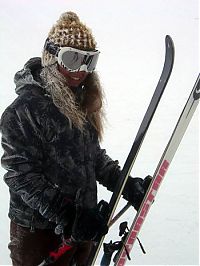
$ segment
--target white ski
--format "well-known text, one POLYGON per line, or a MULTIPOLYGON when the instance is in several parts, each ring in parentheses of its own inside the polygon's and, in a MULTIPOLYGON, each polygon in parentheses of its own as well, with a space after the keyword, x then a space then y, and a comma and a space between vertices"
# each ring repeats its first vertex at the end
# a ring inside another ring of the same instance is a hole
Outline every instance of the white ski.
POLYGON ((200 92, 200 75, 199 75, 190 95, 182 112, 177 123, 170 139, 165 149, 158 165, 154 174, 150 185, 143 201, 138 212, 137 213, 129 232, 124 242, 124 244, 115 262, 115 266, 124 266, 126 262, 127 258, 127 254, 126 250, 127 250, 129 254, 133 246, 144 221, 151 206, 157 193, 161 183, 162 182, 167 171, 174 156, 181 141, 188 126, 197 107, 199 102, 200 92), (125 246, 127 247, 125 251, 125 246))

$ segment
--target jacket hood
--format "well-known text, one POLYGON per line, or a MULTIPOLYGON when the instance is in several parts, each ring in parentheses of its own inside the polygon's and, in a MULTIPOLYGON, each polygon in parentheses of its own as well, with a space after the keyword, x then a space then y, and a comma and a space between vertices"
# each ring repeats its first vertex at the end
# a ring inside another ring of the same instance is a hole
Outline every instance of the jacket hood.
POLYGON ((27 61, 23 69, 17 72, 14 77, 14 81, 16 85, 15 91, 18 95, 21 94, 22 91, 28 87, 25 85, 35 85, 41 87, 42 87, 41 83, 40 74, 42 68, 41 63, 41 58, 39 57, 34 57, 27 61))

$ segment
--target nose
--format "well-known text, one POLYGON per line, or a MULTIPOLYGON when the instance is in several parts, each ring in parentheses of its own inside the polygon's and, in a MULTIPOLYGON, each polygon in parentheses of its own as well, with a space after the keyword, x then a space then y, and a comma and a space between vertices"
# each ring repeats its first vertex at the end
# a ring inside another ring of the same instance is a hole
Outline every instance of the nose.
POLYGON ((81 66, 79 70, 80 71, 86 71, 87 73, 87 66, 88 65, 85 64, 81 65, 81 66))

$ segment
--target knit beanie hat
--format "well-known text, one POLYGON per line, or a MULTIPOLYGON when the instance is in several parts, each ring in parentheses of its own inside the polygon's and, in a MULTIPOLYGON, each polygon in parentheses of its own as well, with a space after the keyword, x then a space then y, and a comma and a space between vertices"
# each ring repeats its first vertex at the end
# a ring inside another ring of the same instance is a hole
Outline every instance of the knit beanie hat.
MULTIPOLYGON (((77 15, 73 12, 64 12, 60 17, 56 24, 53 26, 48 35, 48 39, 55 44, 60 46, 61 47, 65 46, 66 47, 70 47, 82 50, 85 50, 90 51, 95 50, 96 46, 96 43, 91 31, 87 26, 82 23, 77 15)), ((43 48, 42 57, 42 65, 44 66, 48 66, 53 64, 57 61, 55 55, 53 55, 48 52, 44 49, 43 48)))

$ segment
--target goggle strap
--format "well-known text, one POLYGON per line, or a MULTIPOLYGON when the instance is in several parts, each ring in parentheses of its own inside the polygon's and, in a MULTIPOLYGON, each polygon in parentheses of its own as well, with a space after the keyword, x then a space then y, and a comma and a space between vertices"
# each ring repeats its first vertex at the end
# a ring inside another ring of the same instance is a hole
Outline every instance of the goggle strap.
POLYGON ((44 49, 50 53, 50 54, 55 55, 57 56, 60 50, 60 46, 56 44, 55 44, 48 39, 50 38, 47 38, 45 42, 44 49))

